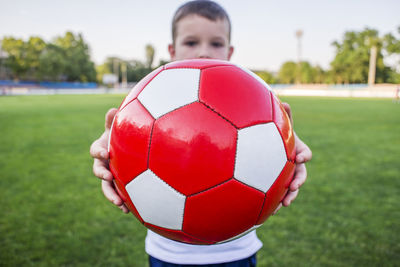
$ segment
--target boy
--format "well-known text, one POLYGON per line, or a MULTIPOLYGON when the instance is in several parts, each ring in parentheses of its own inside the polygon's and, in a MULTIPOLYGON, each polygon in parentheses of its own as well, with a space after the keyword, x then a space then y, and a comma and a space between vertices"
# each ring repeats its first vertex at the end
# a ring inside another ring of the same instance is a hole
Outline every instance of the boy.
MULTIPOLYGON (((182 5, 176 12, 173 18, 172 29, 172 36, 173 42, 167 47, 172 61, 195 58, 209 58, 225 60, 230 60, 234 50, 230 43, 230 37, 231 27, 229 18, 225 10, 214 2, 206 0, 195 0, 182 5)), ((187 264, 193 265, 222 266, 255 266, 256 259, 255 254, 261 248, 262 244, 254 231, 238 239, 226 243, 208 246, 189 245, 167 239, 149 230, 146 239, 146 251, 150 256, 150 266, 181 266, 187 264)), ((116 192, 113 186, 112 177, 107 164, 108 158, 107 145, 111 123, 117 109, 110 109, 106 115, 105 133, 91 145, 90 153, 94 159, 93 171, 96 176, 102 179, 102 189, 105 196, 125 213, 129 212, 116 192)), ((311 151, 296 135, 296 171, 295 176, 290 186, 290 190, 275 213, 282 205, 287 206, 297 197, 299 187, 305 182, 307 174, 304 162, 311 160, 311 151)), ((285 108, 291 117, 289 106, 285 103, 285 108)))

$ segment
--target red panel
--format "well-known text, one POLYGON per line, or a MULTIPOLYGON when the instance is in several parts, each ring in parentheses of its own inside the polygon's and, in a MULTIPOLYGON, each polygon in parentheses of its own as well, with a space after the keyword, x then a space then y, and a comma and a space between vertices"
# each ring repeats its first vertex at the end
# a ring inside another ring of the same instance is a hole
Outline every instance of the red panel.
POLYGON ((295 169, 295 164, 288 161, 279 176, 271 187, 266 194, 266 199, 262 211, 258 220, 256 224, 262 224, 276 209, 282 200, 285 196, 288 190, 288 188, 293 177, 295 169))
POLYGON ((204 240, 209 240, 219 242, 228 239, 244 232, 254 225, 260 213, 265 195, 261 192, 245 185, 233 179, 225 183, 216 187, 201 193, 188 197, 186 201, 185 215, 183 223, 183 231, 186 233, 204 240))
POLYGON ((135 177, 147 169, 148 151, 151 131, 154 120, 147 110, 142 106, 138 100, 135 100, 127 105, 126 108, 118 112, 114 120, 110 142, 110 167, 114 176, 125 185, 131 181, 135 177))
POLYGON ((180 68, 187 68, 202 69, 210 67, 219 66, 227 66, 232 65, 232 64, 226 61, 219 60, 213 59, 189 59, 187 60, 178 61, 172 62, 170 63, 165 66, 165 69, 180 68))
POLYGON ((154 173, 175 189, 185 195, 190 195, 207 189, 233 177, 237 134, 236 129, 230 124, 211 110, 200 103, 196 102, 172 112, 162 117, 155 122, 153 131, 150 151, 149 166, 154 173))
POLYGON ((215 67, 202 70, 200 82, 200 93, 199 95, 200 101, 205 103, 230 121, 239 128, 242 128, 253 125, 272 121, 272 111, 270 93, 266 87, 249 74, 237 67, 233 66, 226 66, 224 67, 215 67))
POLYGON ((128 103, 137 98, 137 97, 140 93, 154 77, 158 75, 163 69, 163 66, 160 67, 150 73, 141 80, 136 84, 125 98, 121 105, 120 106, 120 110, 124 108, 128 103))
POLYGON ((188 235, 181 231, 167 229, 160 227, 147 223, 145 223, 145 226, 154 232, 155 232, 167 238, 180 242, 201 245, 207 245, 214 244, 209 242, 208 242, 197 239, 189 235, 188 235))
POLYGON ((276 98, 273 94, 272 98, 274 113, 274 120, 277 127, 278 128, 284 142, 287 155, 287 157, 289 160, 294 162, 296 157, 295 142, 292 126, 289 118, 286 112, 280 102, 278 98, 276 98))
POLYGON ((143 224, 144 222, 140 215, 139 214, 131 200, 127 191, 126 190, 124 185, 116 179, 115 178, 114 183, 115 187, 119 195, 124 202, 125 205, 139 221, 143 224))

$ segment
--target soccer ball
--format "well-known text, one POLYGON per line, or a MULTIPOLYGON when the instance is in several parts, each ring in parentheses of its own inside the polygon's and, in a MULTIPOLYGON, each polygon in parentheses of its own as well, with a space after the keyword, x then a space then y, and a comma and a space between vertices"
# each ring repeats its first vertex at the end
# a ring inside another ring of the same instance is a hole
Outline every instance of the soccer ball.
POLYGON ((257 228, 273 213, 285 195, 294 173, 295 149, 292 127, 284 109, 267 84, 251 72, 225 61, 193 59, 170 63, 155 70, 139 82, 124 99, 114 119, 111 129, 109 145, 110 160, 109 164, 116 188, 125 204, 141 223, 156 233, 177 241, 194 244, 212 244, 229 241, 257 228))

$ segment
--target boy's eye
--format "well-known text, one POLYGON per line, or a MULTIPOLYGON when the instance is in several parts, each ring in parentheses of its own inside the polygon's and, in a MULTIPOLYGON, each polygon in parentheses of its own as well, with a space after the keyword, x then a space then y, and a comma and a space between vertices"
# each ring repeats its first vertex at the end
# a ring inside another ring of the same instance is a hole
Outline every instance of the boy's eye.
POLYGON ((198 43, 195 41, 186 41, 185 44, 186 46, 190 46, 191 47, 196 45, 198 43))
POLYGON ((217 48, 225 46, 224 45, 224 44, 220 42, 212 42, 212 46, 217 48))

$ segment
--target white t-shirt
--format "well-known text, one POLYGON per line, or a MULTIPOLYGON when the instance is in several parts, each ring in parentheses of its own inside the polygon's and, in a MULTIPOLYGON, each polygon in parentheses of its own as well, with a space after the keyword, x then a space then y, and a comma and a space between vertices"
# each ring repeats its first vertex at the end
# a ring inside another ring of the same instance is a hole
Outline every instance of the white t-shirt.
POLYGON ((179 242, 168 239, 153 232, 148 230, 145 242, 145 249, 147 253, 153 257, 166 262, 177 264, 215 264, 240 260, 251 256, 257 252, 262 247, 262 243, 257 236, 255 230, 237 239, 224 243, 212 245, 192 245, 179 242))

